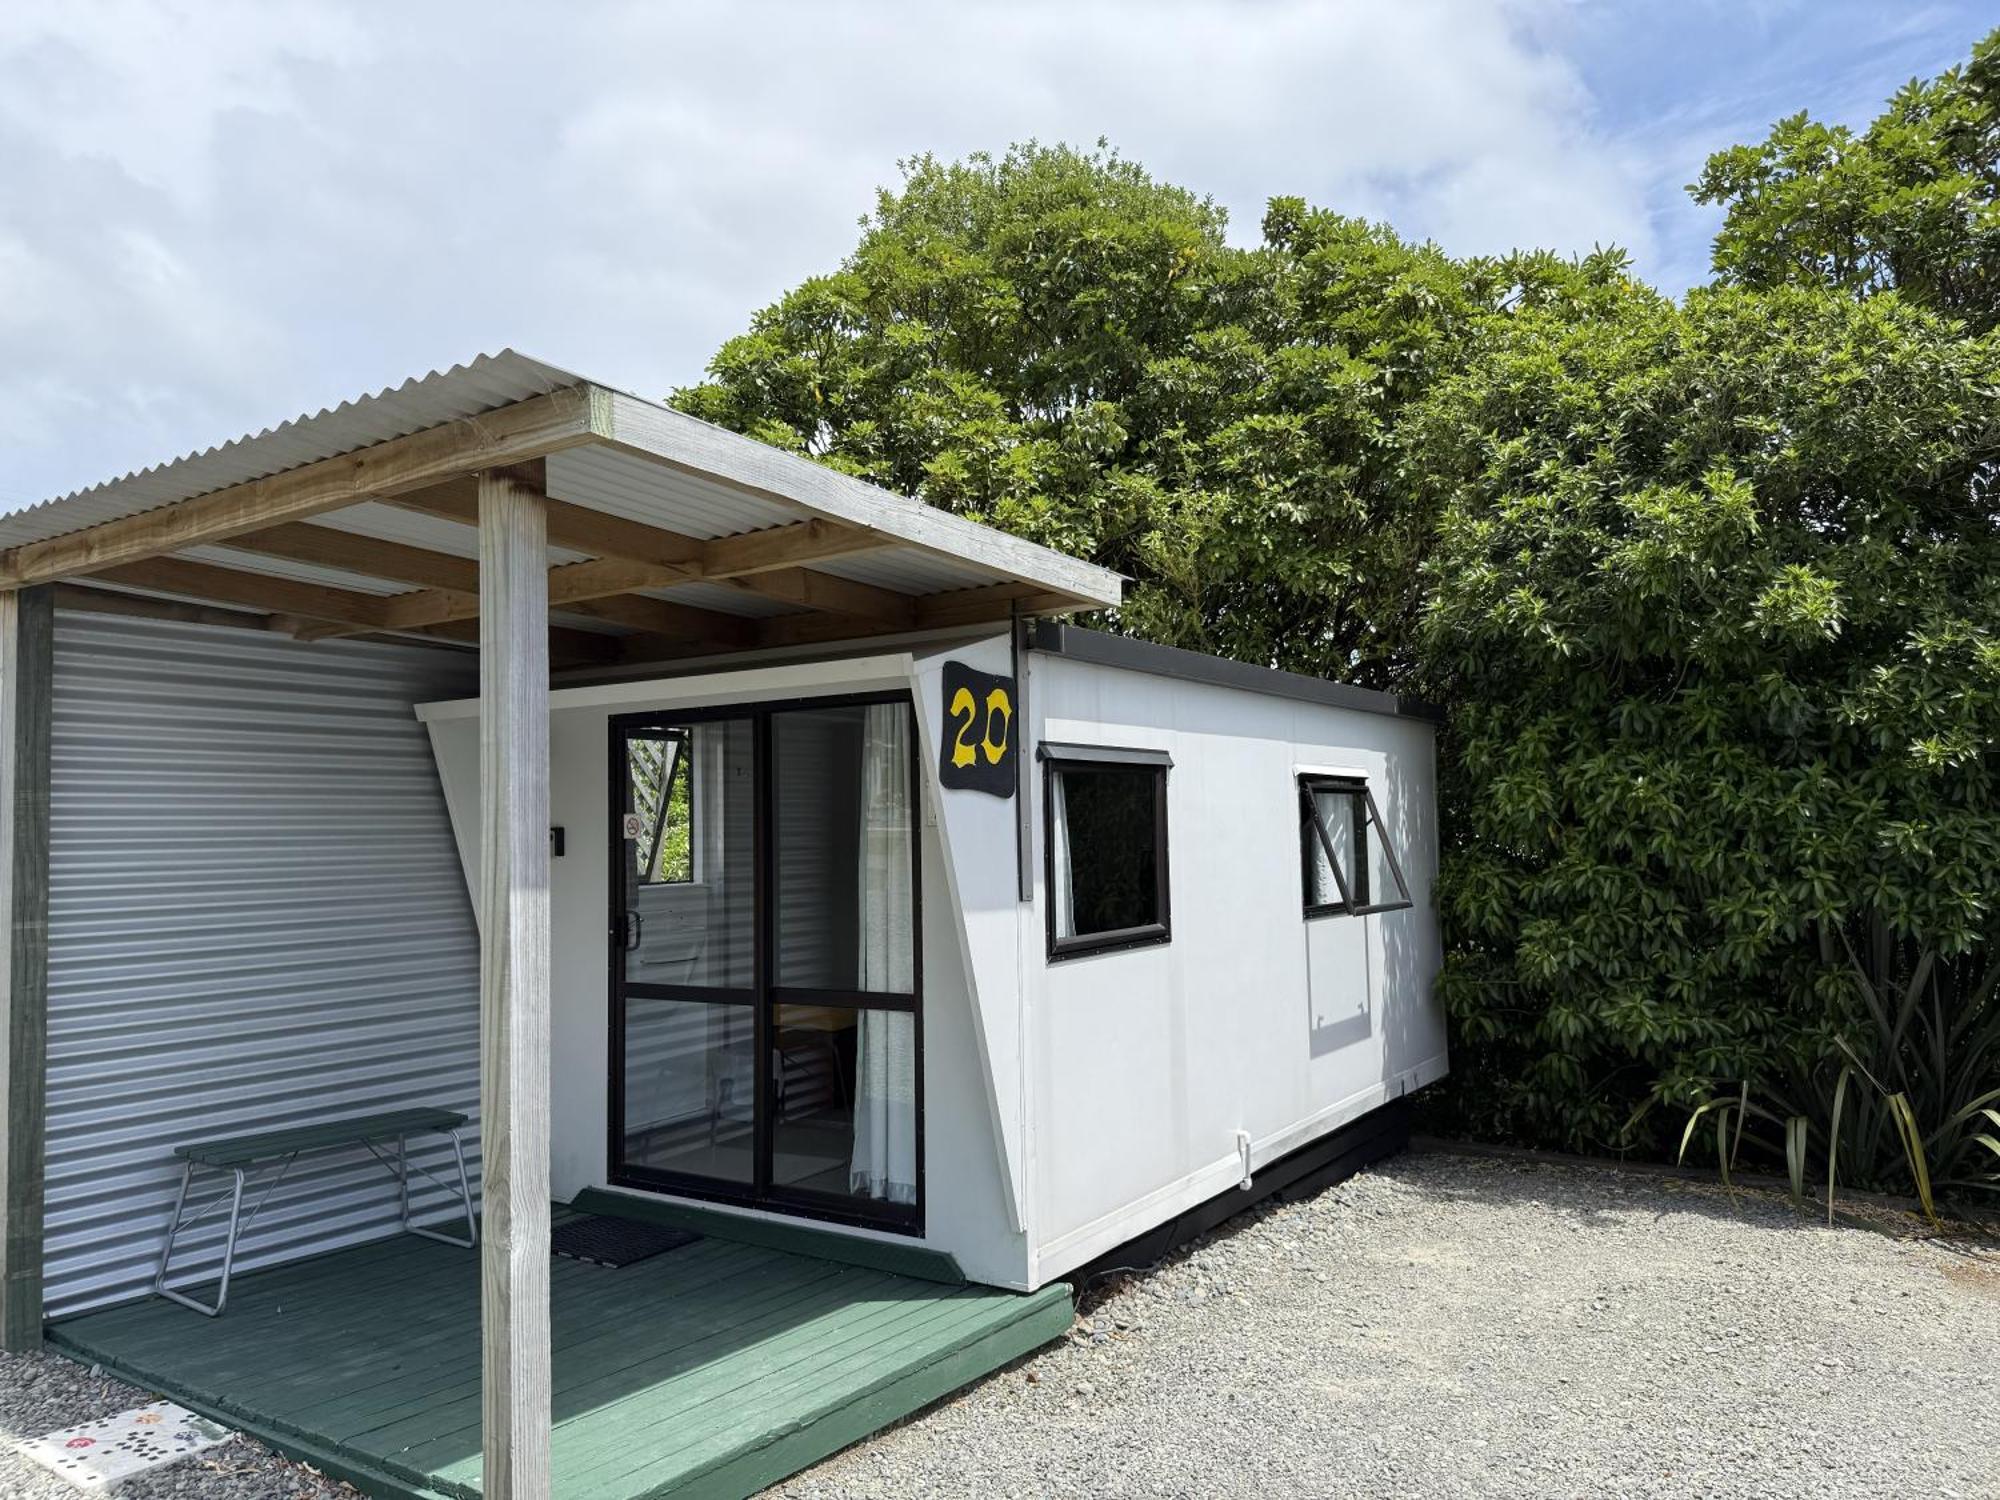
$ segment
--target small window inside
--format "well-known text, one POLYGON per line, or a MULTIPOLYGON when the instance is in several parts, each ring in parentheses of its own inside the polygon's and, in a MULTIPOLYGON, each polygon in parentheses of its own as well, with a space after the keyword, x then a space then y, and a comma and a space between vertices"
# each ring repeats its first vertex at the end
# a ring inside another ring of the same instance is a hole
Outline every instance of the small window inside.
POLYGON ((1372 795, 1363 779, 1303 775, 1299 780, 1301 837, 1305 913, 1308 917, 1336 914, 1357 915, 1411 907, 1408 887, 1372 795))
POLYGON ((639 834, 632 844, 639 883, 648 885, 690 883, 695 879, 693 736, 685 729, 650 732, 632 737, 628 746, 633 811, 639 822, 639 834))
POLYGON ((1167 757, 1161 752, 1092 750, 1066 747, 1059 754, 1044 746, 1048 867, 1049 949, 1052 960, 1169 941, 1169 891, 1167 871, 1167 757))

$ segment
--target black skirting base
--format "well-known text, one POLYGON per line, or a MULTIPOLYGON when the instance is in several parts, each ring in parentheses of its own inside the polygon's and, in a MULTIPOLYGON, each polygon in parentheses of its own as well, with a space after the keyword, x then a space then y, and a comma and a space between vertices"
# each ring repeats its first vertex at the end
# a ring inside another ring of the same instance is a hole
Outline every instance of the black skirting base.
POLYGON ((1248 1188, 1236 1187, 1188 1209, 1158 1227, 1128 1241, 1065 1276, 1081 1293, 1117 1272, 1150 1268, 1195 1238, 1271 1197, 1287 1203, 1306 1198, 1407 1147, 1411 1133, 1411 1110, 1407 1098, 1397 1098, 1257 1171, 1248 1188))

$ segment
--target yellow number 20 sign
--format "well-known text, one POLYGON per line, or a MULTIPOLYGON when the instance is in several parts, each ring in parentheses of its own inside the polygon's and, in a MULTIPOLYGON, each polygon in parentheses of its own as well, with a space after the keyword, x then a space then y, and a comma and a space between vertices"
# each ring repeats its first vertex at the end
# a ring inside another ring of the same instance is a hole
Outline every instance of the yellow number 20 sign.
POLYGON ((941 737, 940 782, 945 788, 983 791, 1003 798, 1014 796, 1016 782, 1015 685, 1013 678, 983 673, 953 660, 943 666, 944 725, 941 737))

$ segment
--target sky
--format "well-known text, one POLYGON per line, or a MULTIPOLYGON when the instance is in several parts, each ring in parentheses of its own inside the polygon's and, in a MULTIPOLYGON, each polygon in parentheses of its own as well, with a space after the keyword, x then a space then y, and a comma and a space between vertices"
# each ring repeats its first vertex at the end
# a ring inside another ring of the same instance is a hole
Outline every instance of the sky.
POLYGON ((1704 280, 1717 213, 1685 195, 1707 152, 1761 135, 1792 111, 1860 125, 1900 83, 1955 65, 1999 18, 1989 4, 1863 4, 1848 0, 1004 0, 951 3, 422 3, 382 0, 71 0, 0 7, 0 512, 61 494, 506 346, 648 396, 697 380, 714 349, 793 284, 837 265, 897 160, 925 150, 947 158, 1023 140, 1098 141, 1228 208, 1232 240, 1253 241, 1266 199, 1292 193, 1467 255, 1536 244, 1572 254, 1617 243, 1649 281, 1675 292, 1704 280))

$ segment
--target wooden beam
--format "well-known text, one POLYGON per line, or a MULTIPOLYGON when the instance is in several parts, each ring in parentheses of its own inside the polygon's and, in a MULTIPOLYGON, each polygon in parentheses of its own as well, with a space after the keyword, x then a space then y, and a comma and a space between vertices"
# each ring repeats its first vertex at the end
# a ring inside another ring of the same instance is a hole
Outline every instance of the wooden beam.
MULTIPOLYGON (((548 633, 552 663, 566 667, 603 664, 622 660, 622 636, 552 625, 548 633)), ((397 635, 373 634, 365 638, 412 644, 412 635, 420 640, 434 640, 477 647, 480 639, 480 623, 475 619, 435 626, 397 635)))
POLYGON ((53 668, 54 591, 43 586, 0 595, 0 940, 7 945, 0 976, 4 986, 4 1027, 0 1027, 0 1118, 5 1130, 0 1167, 0 1348, 16 1353, 38 1350, 42 1343, 46 1106, 50 762, 53 668))
POLYGON ((916 599, 910 595, 799 566, 765 572, 732 581, 735 587, 810 609, 855 617, 907 629, 913 625, 916 617, 916 599))
POLYGON ((310 517, 370 499, 389 498, 456 473, 524 461, 590 440, 592 431, 591 387, 561 390, 278 474, 0 553, 0 589, 90 573, 310 517))
MULTIPOLYGON (((698 539, 635 522, 594 509, 554 499, 546 499, 549 545, 600 557, 648 563, 682 577, 692 576, 705 544, 698 539)), ((469 525, 477 523, 476 492, 471 484, 462 480, 386 498, 393 505, 469 525)))
POLYGON ((71 584, 52 584, 56 609, 264 631, 285 628, 280 618, 270 614, 228 609, 71 584))
POLYGON ((752 644, 756 635, 756 621, 633 594, 622 594, 595 599, 569 601, 557 606, 563 610, 628 626, 654 636, 685 643, 710 643, 738 647, 752 644), (717 629, 717 621, 728 621, 727 627, 717 629))
MULTIPOLYGON (((891 544, 891 538, 818 518, 712 540, 700 539, 551 498, 548 503, 550 545, 600 558, 650 564, 689 580, 735 578, 863 553, 891 544)), ((477 519, 468 485, 454 482, 391 497, 389 504, 469 525, 477 519)))
POLYGON ((1048 591, 1033 584, 1001 583, 927 595, 918 600, 917 625, 919 629, 939 629, 1024 616, 1062 616, 1091 607, 1067 594, 1048 591))
POLYGON ((381 596, 170 557, 160 557, 107 567, 92 575, 108 582, 317 621, 333 622, 362 631, 387 628, 387 607, 397 596, 381 596))
POLYGON ((917 597, 913 621, 905 625, 818 613, 792 615, 761 621, 756 646, 773 647, 815 644, 915 630, 935 630, 1004 622, 1021 615, 1051 616, 1072 613, 1083 606, 1067 594, 1046 592, 1031 584, 1003 583, 917 597))
MULTIPOLYGON (((591 560, 550 569, 546 586, 548 607, 590 613, 581 607, 589 602, 681 580, 678 573, 665 574, 653 565, 613 560, 591 560)), ((479 597, 452 592, 431 590, 394 596, 383 601, 377 617, 351 626, 315 626, 302 633, 305 639, 320 639, 352 633, 357 629, 413 630, 477 617, 481 612, 479 597)), ((754 631, 743 617, 660 601, 639 601, 644 605, 659 604, 650 617, 675 622, 671 628, 688 638, 707 638, 722 646, 746 644, 754 631)))
POLYGON ((876 550, 893 544, 893 538, 861 528, 817 518, 707 541, 702 576, 710 578, 740 577, 807 563, 832 560, 876 550))
POLYGON ((482 1326, 482 1490, 485 1500, 547 1500, 550 1494, 551 1352, 549 1313, 549 1099, 550 1067, 549 752, 545 501, 515 474, 483 474, 479 495, 482 588, 480 749, 481 833, 481 1112, 483 1169, 482 1326))
POLYGON ((478 588, 478 564, 476 560, 305 523, 289 523, 230 539, 225 545, 229 548, 417 586, 476 596, 478 588))
MULTIPOLYGON (((309 623, 299 617, 234 610, 69 584, 53 584, 56 609, 252 630, 297 633, 309 623)), ((552 663, 567 668, 614 663, 623 660, 625 637, 552 625, 549 634, 552 663)), ((427 640, 476 647, 480 634, 476 619, 397 634, 370 632, 349 637, 404 645, 419 644, 427 640)))

